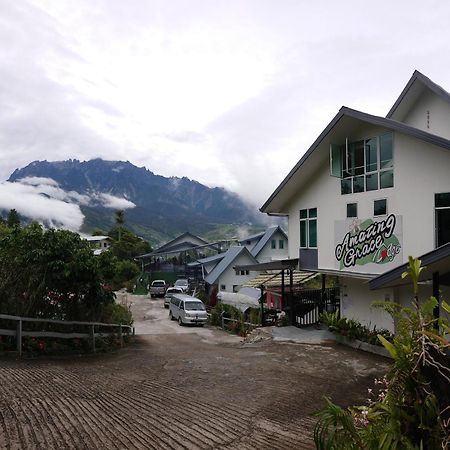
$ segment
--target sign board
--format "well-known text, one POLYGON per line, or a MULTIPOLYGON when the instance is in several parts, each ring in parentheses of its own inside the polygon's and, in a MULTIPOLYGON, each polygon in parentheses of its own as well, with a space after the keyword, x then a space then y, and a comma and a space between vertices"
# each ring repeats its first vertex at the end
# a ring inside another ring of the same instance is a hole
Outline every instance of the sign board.
POLYGON ((386 217, 374 219, 348 219, 335 222, 335 258, 336 266, 339 270, 372 273, 382 273, 390 269, 399 265, 403 262, 402 247, 402 217, 391 214, 386 217))

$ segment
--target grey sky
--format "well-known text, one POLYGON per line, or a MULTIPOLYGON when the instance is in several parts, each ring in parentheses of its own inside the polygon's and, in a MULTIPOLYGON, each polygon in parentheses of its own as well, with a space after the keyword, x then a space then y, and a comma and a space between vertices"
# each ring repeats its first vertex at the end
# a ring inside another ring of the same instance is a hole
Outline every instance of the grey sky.
POLYGON ((0 180, 5 180, 13 170, 37 159, 58 160, 70 158, 89 159, 96 157, 126 160, 166 176, 187 176, 209 185, 224 185, 260 206, 337 112, 342 105, 384 116, 416 68, 450 91, 450 3, 446 1, 352 1, 252 0, 126 0, 16 0, 0 2, 0 180))

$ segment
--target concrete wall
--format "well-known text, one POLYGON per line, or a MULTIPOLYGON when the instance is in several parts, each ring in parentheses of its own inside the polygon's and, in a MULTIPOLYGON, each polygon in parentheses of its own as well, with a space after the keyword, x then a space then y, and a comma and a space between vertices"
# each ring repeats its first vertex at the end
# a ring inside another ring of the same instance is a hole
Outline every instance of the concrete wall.
POLYGON ((408 113, 404 119, 403 122, 414 127, 430 133, 450 139, 450 105, 441 98, 429 90, 425 90, 416 102, 413 108, 408 113))
POLYGON ((275 260, 287 259, 289 252, 288 246, 288 242, 284 235, 278 231, 277 231, 267 243, 261 251, 255 258, 260 262, 269 262, 275 260), (276 241, 276 248, 274 249, 271 248, 271 243, 272 239, 276 241), (279 243, 280 239, 284 241, 284 248, 282 249, 279 248, 279 243))

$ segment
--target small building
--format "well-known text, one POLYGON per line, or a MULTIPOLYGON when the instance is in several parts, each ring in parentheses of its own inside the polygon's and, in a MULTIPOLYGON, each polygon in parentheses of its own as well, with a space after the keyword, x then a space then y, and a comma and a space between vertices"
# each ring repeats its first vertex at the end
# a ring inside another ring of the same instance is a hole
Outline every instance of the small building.
POLYGON ((109 236, 86 236, 88 237, 84 237, 91 245, 93 247, 93 251, 94 255, 99 255, 110 248, 111 244, 111 240, 109 236))
POLYGON ((257 261, 262 263, 276 260, 280 260, 288 258, 288 235, 278 226, 272 226, 263 232, 249 236, 239 241, 239 244, 246 247, 257 261))
MULTIPOLYGON (((289 258, 299 258, 299 269, 337 276, 341 287, 340 298, 340 314, 366 324, 394 330, 393 320, 384 312, 370 308, 373 300, 387 300, 410 306, 412 291, 411 286, 379 276, 385 273, 398 274, 394 269, 405 264, 410 256, 426 255, 450 241, 450 94, 416 70, 385 118, 344 107, 340 110, 261 208, 262 213, 288 216, 289 258), (376 278, 384 282, 369 283, 376 278)), ((436 293, 448 298, 450 293, 448 278, 445 274, 450 271, 449 258, 442 259, 440 292, 436 293)), ((433 282, 424 279, 421 295, 428 296, 433 293, 433 282)))
POLYGON ((211 257, 200 259, 188 265, 191 266, 200 266, 202 271, 203 277, 209 293, 215 285, 218 291, 232 292, 236 292, 240 286, 258 274, 259 273, 247 270, 235 270, 234 267, 240 265, 254 264, 258 262, 251 254, 246 247, 240 246, 232 246, 225 252, 211 257))

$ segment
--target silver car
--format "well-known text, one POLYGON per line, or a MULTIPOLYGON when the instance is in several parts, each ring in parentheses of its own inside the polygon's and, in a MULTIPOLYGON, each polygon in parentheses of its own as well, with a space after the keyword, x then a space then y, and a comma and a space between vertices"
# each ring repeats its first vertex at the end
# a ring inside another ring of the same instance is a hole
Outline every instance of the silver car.
POLYGON ((183 292, 184 291, 180 288, 175 287, 171 287, 167 289, 164 299, 164 306, 165 308, 169 308, 170 301, 172 298, 174 294, 182 294, 183 292))
POLYGON ((174 294, 170 300, 169 311, 169 318, 172 320, 178 320, 179 325, 192 324, 203 326, 207 321, 207 312, 204 303, 200 300, 198 298, 183 294, 174 294))

